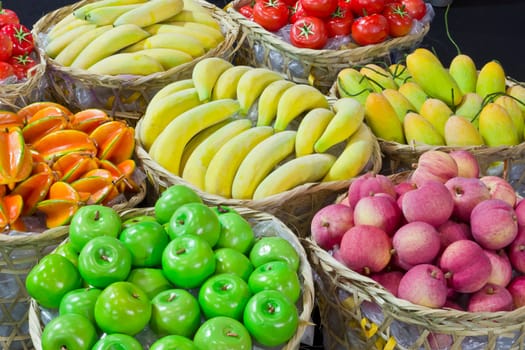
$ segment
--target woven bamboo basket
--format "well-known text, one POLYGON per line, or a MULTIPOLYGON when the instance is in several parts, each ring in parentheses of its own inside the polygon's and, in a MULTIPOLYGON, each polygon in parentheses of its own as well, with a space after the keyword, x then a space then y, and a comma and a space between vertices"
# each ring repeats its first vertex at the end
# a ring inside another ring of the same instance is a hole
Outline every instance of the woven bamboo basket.
POLYGON ((71 5, 60 8, 43 16, 34 26, 38 46, 47 64, 47 79, 50 91, 53 97, 57 102, 64 103, 74 109, 82 110, 88 107, 108 110, 110 115, 129 120, 131 125, 135 125, 136 121, 143 113, 148 103, 155 93, 170 82, 190 78, 193 66, 202 59, 216 56, 231 60, 236 49, 235 45, 238 38, 239 26, 226 15, 225 11, 204 0, 196 0, 196 2, 205 8, 219 24, 224 35, 224 39, 219 45, 192 61, 170 69, 164 72, 155 73, 147 76, 117 76, 93 74, 85 70, 63 66, 58 64, 43 52, 43 45, 46 33, 61 19, 76 9, 95 0, 82 0, 71 5))
MULTIPOLYGON (((150 203, 156 199, 165 188, 177 184, 183 184, 191 188, 198 193, 205 202, 214 205, 222 204, 222 205, 247 207, 257 210, 264 211, 276 216, 297 233, 309 229, 309 225, 312 215, 323 206, 334 201, 339 194, 347 190, 351 180, 341 181, 310 183, 304 184, 282 193, 256 200, 241 200, 227 198, 206 192, 194 186, 179 176, 173 174, 153 160, 148 153, 142 146, 138 137, 141 124, 140 119, 135 129, 136 135, 136 157, 146 173, 152 190, 148 192, 148 202, 150 203)), ((370 171, 376 173, 382 168, 381 155, 378 144, 374 144, 374 150, 367 166, 363 171, 370 171)))
MULTIPOLYGON (((250 0, 235 0, 227 5, 227 13, 240 24, 242 34, 244 38, 236 58, 239 64, 243 64, 261 67, 266 67, 285 74, 290 80, 301 83, 311 83, 326 94, 334 81, 338 72, 343 68, 349 65, 359 65, 368 63, 372 61, 383 61, 388 64, 395 62, 397 58, 417 47, 421 42, 430 29, 430 23, 426 22, 421 28, 406 36, 389 39, 382 43, 373 45, 359 46, 337 50, 333 49, 324 49, 320 50, 297 48, 277 35, 266 30, 258 24, 248 19, 236 10, 250 3, 250 0)), ((432 10, 429 4, 426 8, 432 10)))
MULTIPOLYGON (((292 244, 298 253, 300 257, 299 275, 301 284, 301 294, 297 303, 299 314, 299 326, 294 336, 285 344, 278 349, 287 350, 298 350, 304 335, 308 327, 312 326, 311 320, 311 316, 314 304, 314 298, 315 292, 311 268, 305 251, 298 239, 284 223, 277 218, 267 213, 254 210, 248 208, 236 207, 235 210, 239 212, 243 217, 249 221, 252 226, 257 237, 270 236, 279 236, 284 238, 292 244)), ((29 331, 35 350, 42 350, 41 339, 42 331, 44 324, 41 315, 41 308, 32 298, 29 310, 29 331)), ((150 207, 148 208, 132 209, 122 212, 121 216, 123 220, 142 215, 154 215, 154 208, 150 207)), ((65 235, 67 235, 67 226, 55 229, 65 235)))

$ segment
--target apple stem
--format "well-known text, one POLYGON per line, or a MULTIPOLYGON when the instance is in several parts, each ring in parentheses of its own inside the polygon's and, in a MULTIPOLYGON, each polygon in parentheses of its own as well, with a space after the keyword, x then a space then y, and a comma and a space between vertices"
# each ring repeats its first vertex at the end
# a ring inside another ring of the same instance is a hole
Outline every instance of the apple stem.
POLYGON ((186 249, 184 248, 180 248, 180 249, 176 251, 177 256, 178 255, 182 254, 186 252, 186 249))
POLYGON ((63 350, 67 350, 68 349, 66 345, 61 345, 60 349, 63 350))
POLYGON ((226 336, 231 337, 238 337, 238 334, 236 332, 232 331, 228 331, 226 334, 226 336))
POLYGON ((439 273, 435 270, 432 270, 430 274, 430 275, 432 278, 436 278, 438 274, 439 273))
POLYGON ((490 295, 496 294, 495 293, 495 289, 492 287, 488 287, 486 293, 490 295))
POLYGON ((524 251, 525 249, 525 245, 519 245, 518 247, 519 251, 524 251))
POLYGON ((98 209, 95 213, 94 220, 97 221, 100 219, 100 212, 98 209))
POLYGON ((177 295, 175 293, 171 293, 169 296, 168 301, 171 302, 175 299, 176 299, 177 295))
POLYGON ((102 255, 101 258, 103 261, 109 261, 110 260, 108 256, 106 255, 102 255))
POLYGON ((225 207, 221 205, 218 205, 217 207, 217 211, 221 214, 229 212, 229 210, 225 207))
POLYGON ((370 268, 365 266, 363 269, 363 273, 366 275, 370 275, 371 272, 370 268))
POLYGON ((444 274, 445 279, 448 279, 452 277, 452 272, 449 271, 445 273, 444 274))
POLYGON ((275 313, 275 306, 271 304, 269 304, 268 307, 268 312, 272 314, 275 313))
POLYGON ((186 222, 182 219, 181 219, 177 221, 178 223, 178 224, 182 225, 186 222))

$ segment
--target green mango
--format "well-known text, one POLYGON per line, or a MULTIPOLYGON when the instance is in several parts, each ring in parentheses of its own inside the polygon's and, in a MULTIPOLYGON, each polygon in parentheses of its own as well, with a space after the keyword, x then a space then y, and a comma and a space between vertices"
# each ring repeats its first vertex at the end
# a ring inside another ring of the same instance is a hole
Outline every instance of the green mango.
POLYGON ((412 78, 409 73, 407 68, 406 65, 399 63, 394 63, 396 64, 392 64, 388 67, 390 72, 391 73, 395 83, 399 86, 409 81, 412 81, 412 78))
POLYGON ((442 136, 444 136, 444 131, 445 125, 448 119, 454 112, 442 101, 438 99, 433 98, 429 98, 424 102, 419 111, 419 114, 429 121, 440 134, 442 136))
POLYGON ((456 109, 455 114, 466 118, 473 123, 476 128, 479 128, 479 118, 477 117, 482 108, 483 103, 483 99, 478 94, 474 92, 475 93, 468 93, 464 95, 461 103, 456 109))
POLYGON ((461 116, 455 115, 451 115, 448 119, 445 125, 444 134, 446 146, 457 146, 461 147, 483 145, 484 141, 476 127, 466 118, 461 116))
POLYGON ((429 121, 422 116, 414 112, 409 112, 405 117, 403 124, 403 128, 408 145, 412 144, 441 145, 445 145, 445 140, 429 121))
POLYGON ((463 94, 475 92, 476 91, 476 87, 478 72, 475 63, 471 57, 467 55, 463 54, 459 54, 452 59, 449 68, 449 73, 454 79, 458 85, 460 89, 463 94))
POLYGON ((476 92, 484 99, 490 95, 499 93, 503 94, 506 90, 506 78, 504 70, 502 66, 496 61, 490 61, 483 66, 480 71, 478 75, 476 87, 476 92))
POLYGON ((521 85, 515 85, 509 86, 506 91, 507 94, 512 97, 516 99, 523 113, 525 113, 525 87, 521 85))
POLYGON ((401 85, 398 90, 414 107, 416 111, 420 111, 421 107, 425 100, 429 98, 429 97, 417 83, 409 81, 401 85))
POLYGON ((416 109, 408 99, 402 94, 398 90, 390 89, 386 89, 381 92, 387 99, 391 105, 394 109, 397 115, 401 122, 403 122, 405 116, 408 112, 412 111, 416 111, 416 109))
POLYGON ((390 71, 385 69, 377 64, 369 63, 362 67, 359 72, 367 78, 375 92, 380 92, 388 88, 393 89, 397 89, 398 87, 390 71))
POLYGON ((347 97, 352 97, 357 99, 363 106, 369 93, 373 91, 373 89, 369 81, 357 70, 353 68, 345 68, 338 72, 337 79, 337 91, 340 98, 347 97))

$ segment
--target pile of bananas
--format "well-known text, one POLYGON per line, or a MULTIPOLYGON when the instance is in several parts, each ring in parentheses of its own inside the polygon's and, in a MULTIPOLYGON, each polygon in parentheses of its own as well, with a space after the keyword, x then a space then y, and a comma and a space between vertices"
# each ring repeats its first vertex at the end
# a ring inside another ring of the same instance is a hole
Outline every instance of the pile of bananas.
POLYGON ((137 126, 137 137, 151 158, 167 170, 206 192, 233 199, 259 199, 283 192, 305 183, 346 180, 358 175, 367 165, 372 157, 377 142, 371 131, 364 123, 364 109, 358 101, 352 98, 341 98, 331 105, 325 95, 311 85, 292 83, 270 69, 235 65, 221 58, 213 57, 201 60, 194 66, 191 79, 181 80, 167 85, 154 96, 137 126))
POLYGON ((205 8, 192 0, 100 0, 83 5, 64 17, 51 28, 45 38, 43 46, 46 54, 60 65, 89 71, 95 74, 108 75, 139 75, 143 76, 165 71, 191 61, 216 47, 225 40, 220 25, 205 8))

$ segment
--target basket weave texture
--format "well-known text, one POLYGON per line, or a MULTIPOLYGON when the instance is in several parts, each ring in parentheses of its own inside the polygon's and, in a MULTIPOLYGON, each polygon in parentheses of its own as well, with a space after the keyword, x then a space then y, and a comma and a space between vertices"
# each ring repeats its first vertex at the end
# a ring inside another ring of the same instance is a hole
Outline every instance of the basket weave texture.
POLYGON ((431 27, 428 22, 416 33, 401 37, 389 39, 382 43, 338 50, 328 49, 319 50, 303 48, 298 48, 285 41, 277 35, 266 30, 258 24, 248 19, 236 10, 250 3, 250 0, 234 0, 228 5, 227 12, 234 20, 240 24, 240 29, 243 40, 236 57, 239 64, 243 64, 260 67, 266 67, 285 74, 289 80, 301 83, 310 83, 326 94, 334 81, 338 72, 349 65, 358 65, 381 60, 388 64, 392 63, 392 57, 396 57, 410 51, 419 45, 431 27))
MULTIPOLYGON (((236 207, 235 210, 239 212, 244 218, 248 220, 254 229, 254 232, 257 237, 270 236, 279 236, 284 238, 293 245, 300 257, 300 263, 298 272, 301 285, 301 294, 297 304, 299 315, 299 326, 294 336, 285 344, 278 349, 287 350, 297 350, 300 348, 301 340, 306 330, 311 324, 311 316, 314 304, 314 297, 315 293, 312 272, 305 250, 298 239, 288 227, 281 221, 277 218, 267 213, 254 210, 248 208, 236 207)), ((42 350, 41 339, 43 324, 41 318, 41 310, 35 300, 31 299, 31 305, 29 309, 29 331, 35 350, 42 350)), ((121 216, 123 220, 142 215, 154 216, 154 207, 133 209, 122 212, 121 216)), ((67 235, 68 227, 63 227, 56 229, 67 235)))
POLYGON ((54 100, 69 106, 74 110, 81 110, 87 108, 99 108, 108 110, 110 115, 129 120, 133 126, 143 113, 147 105, 156 92, 166 85, 174 81, 190 78, 194 65, 202 59, 215 56, 230 60, 236 49, 235 45, 239 32, 239 26, 226 15, 225 11, 204 0, 196 0, 196 2, 205 8, 219 24, 225 39, 216 47, 190 62, 172 68, 164 72, 155 73, 147 76, 117 76, 93 74, 85 70, 68 67, 58 64, 43 52, 43 42, 46 34, 57 22, 76 9, 95 0, 83 0, 56 10, 45 15, 35 24, 34 29, 38 47, 47 64, 47 81, 54 100))

